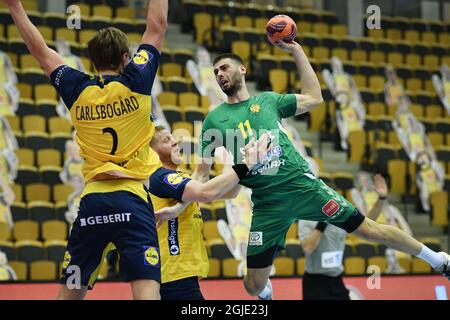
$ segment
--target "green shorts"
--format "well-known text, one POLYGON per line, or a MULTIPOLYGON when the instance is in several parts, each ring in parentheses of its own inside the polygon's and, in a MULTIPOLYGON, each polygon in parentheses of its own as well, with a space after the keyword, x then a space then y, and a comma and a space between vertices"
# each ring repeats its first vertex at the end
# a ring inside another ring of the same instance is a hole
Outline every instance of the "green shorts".
POLYGON ((285 240, 286 234, 293 223, 298 220, 324 221, 345 229, 349 232, 353 231, 344 224, 352 215, 358 213, 354 206, 336 191, 329 187, 320 179, 316 178, 312 175, 307 173, 280 188, 268 191, 254 191, 252 195, 252 201, 254 205, 252 221, 247 250, 247 256, 257 255, 277 245, 282 250, 285 246, 285 240))

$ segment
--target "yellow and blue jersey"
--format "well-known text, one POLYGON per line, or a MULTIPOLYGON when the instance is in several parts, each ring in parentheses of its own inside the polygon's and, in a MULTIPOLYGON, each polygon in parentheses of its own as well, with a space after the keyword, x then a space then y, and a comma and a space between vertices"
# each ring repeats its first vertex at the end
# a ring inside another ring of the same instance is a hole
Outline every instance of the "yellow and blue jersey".
MULTIPOLYGON (((161 283, 166 283, 191 277, 206 278, 209 270, 209 262, 202 232, 203 222, 198 203, 193 202, 176 218, 163 223, 158 230, 158 236, 161 258, 161 283)), ((183 172, 164 168, 160 168, 153 173, 150 179, 150 188, 151 198, 155 211, 165 207, 172 206, 182 200, 182 196, 186 185, 190 180, 189 175, 183 172)))
MULTIPOLYGON (((154 132, 154 125, 151 119, 151 90, 158 66, 160 55, 157 49, 150 45, 144 44, 139 47, 137 53, 120 75, 91 76, 65 65, 61 66, 51 73, 51 80, 70 112, 71 119, 77 133, 76 137, 80 150, 80 154, 84 160, 83 167, 83 175, 86 182, 93 180, 99 174, 134 180, 145 180, 157 169, 159 162, 158 156, 150 149, 149 144, 154 132)), ((100 183, 96 189, 106 187, 100 183)))

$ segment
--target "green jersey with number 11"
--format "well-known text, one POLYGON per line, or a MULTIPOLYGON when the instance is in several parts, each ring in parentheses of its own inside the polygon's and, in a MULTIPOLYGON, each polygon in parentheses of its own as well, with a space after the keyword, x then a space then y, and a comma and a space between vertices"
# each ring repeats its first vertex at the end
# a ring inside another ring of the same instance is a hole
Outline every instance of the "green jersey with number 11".
POLYGON ((311 174, 307 161, 299 154, 284 131, 280 119, 294 116, 297 109, 295 94, 279 94, 271 92, 266 92, 252 97, 245 101, 233 104, 223 103, 208 114, 203 123, 200 145, 200 157, 209 158, 213 156, 215 148, 223 146, 232 153, 235 164, 242 163, 244 156, 244 147, 253 137, 256 141, 265 131, 269 134, 272 148, 267 157, 241 180, 241 184, 256 191, 263 190, 269 190, 286 184, 300 177, 305 173, 311 174))

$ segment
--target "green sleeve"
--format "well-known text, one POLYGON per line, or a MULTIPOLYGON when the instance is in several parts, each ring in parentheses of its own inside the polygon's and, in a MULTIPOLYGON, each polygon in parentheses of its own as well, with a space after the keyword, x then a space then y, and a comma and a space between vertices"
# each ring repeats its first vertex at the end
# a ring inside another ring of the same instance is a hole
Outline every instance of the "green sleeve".
POLYGON ((271 97, 274 105, 280 118, 286 118, 294 116, 296 114, 297 106, 297 102, 296 95, 294 94, 280 94, 272 92, 270 92, 271 97))

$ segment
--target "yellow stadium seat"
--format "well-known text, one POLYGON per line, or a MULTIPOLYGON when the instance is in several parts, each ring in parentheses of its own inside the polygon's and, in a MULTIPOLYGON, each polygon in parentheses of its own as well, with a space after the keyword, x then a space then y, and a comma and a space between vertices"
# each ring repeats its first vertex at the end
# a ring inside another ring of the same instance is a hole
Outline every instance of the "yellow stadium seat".
POLYGON ((443 108, 439 105, 427 105, 425 109, 426 118, 431 119, 439 118, 442 116, 443 108))
POLYGON ((290 227, 287 232, 286 237, 286 239, 298 239, 298 225, 295 221, 290 227))
POLYGON ((199 46, 205 43, 209 45, 213 44, 212 43, 212 37, 211 32, 213 24, 213 19, 211 15, 207 13, 203 12, 199 13, 194 14, 194 25, 196 37, 196 42, 199 46))
POLYGON ((33 184, 29 184, 25 186, 25 194, 27 202, 32 201, 50 201, 50 188, 48 185, 40 183, 35 183, 33 184))
POLYGON ((39 226, 37 222, 29 220, 22 220, 24 221, 19 221, 15 222, 13 231, 14 239, 17 240, 37 240, 39 236, 39 226))
POLYGON ((421 33, 422 38, 421 41, 422 42, 426 44, 432 44, 432 45, 436 44, 437 40, 436 33, 431 31, 425 31, 421 33))
POLYGON ((442 45, 448 45, 446 44, 450 43, 450 33, 440 33, 439 36, 439 43, 442 45))
POLYGON ((412 272, 415 273, 429 273, 432 271, 431 267, 428 263, 421 259, 416 257, 413 257, 412 260, 412 272))
POLYGON ((50 134, 57 133, 63 133, 72 134, 72 125, 70 121, 70 120, 64 118, 58 117, 53 117, 48 120, 48 122, 49 130, 50 134))
POLYGON ((75 31, 76 30, 72 30, 65 28, 57 28, 55 32, 55 40, 59 40, 61 39, 65 40, 69 42, 77 42, 77 35, 75 31))
POLYGON ((194 128, 192 123, 184 121, 177 121, 179 122, 174 122, 172 125, 172 132, 175 136, 176 132, 176 131, 183 132, 184 132, 183 136, 184 135, 188 132, 189 136, 193 136, 194 134, 194 128))
POLYGON ((373 39, 383 39, 384 37, 384 30, 382 29, 369 29, 368 32, 368 36, 373 39))
POLYGON ((179 94, 179 103, 180 107, 193 106, 199 106, 200 104, 200 102, 199 95, 193 92, 185 92, 179 94))
POLYGON ((231 49, 232 53, 237 54, 243 60, 244 64, 249 70, 250 66, 250 59, 251 49, 250 44, 246 41, 242 41, 238 40, 240 41, 233 41, 231 45, 231 49))
POLYGON ((220 277, 221 275, 221 262, 219 259, 213 258, 209 258, 209 267, 208 278, 215 277, 220 277))
MULTIPOLYGON (((26 99, 32 99, 32 87, 30 84, 26 83, 18 83, 17 85, 17 89, 18 87, 20 93, 20 97, 26 99)), ((24 56, 23 54, 22 57, 24 56)))
POLYGON ((134 20, 136 16, 136 14, 134 8, 128 7, 117 7, 115 11, 115 17, 117 18, 121 18, 134 20))
POLYGON ((318 47, 314 47, 312 51, 312 56, 314 59, 323 60, 328 59, 330 54, 329 49, 325 47, 320 47, 320 46, 318 47))
POLYGON ((168 105, 175 105, 179 104, 177 102, 178 95, 174 92, 163 92, 158 95, 158 101, 161 106, 168 105))
POLYGON ((219 233, 217 226, 217 222, 215 221, 205 221, 203 225, 203 234, 206 241, 212 240, 215 239, 222 239, 221 235, 219 233))
POLYGON ((328 35, 330 31, 329 29, 329 25, 325 23, 319 23, 321 22, 313 24, 313 33, 315 33, 320 36, 328 35))
POLYGON ((366 51, 361 49, 355 49, 351 51, 350 56, 350 60, 354 62, 366 62, 368 59, 366 51))
POLYGON ((56 100, 58 99, 58 95, 56 91, 52 85, 46 84, 39 84, 35 86, 34 91, 34 95, 36 100, 46 99, 47 100, 56 100))
POLYGON ((387 62, 393 66, 395 67, 403 64, 403 54, 402 54, 398 52, 389 52, 387 56, 387 62))
POLYGON ((248 28, 252 28, 253 26, 252 18, 248 16, 237 16, 235 19, 235 27, 242 29, 248 28))
POLYGON ((410 273, 411 271, 411 262, 409 257, 405 256, 402 256, 397 258, 399 265, 404 269, 405 273, 410 273))
POLYGON ((58 184, 53 187, 53 200, 56 202, 66 202, 69 196, 73 191, 73 188, 70 186, 62 184, 58 184))
POLYGON ((32 149, 24 148, 20 148, 15 151, 15 152, 19 160, 19 165, 34 166, 34 152, 32 149))
POLYGON ((17 277, 17 280, 22 281, 27 280, 28 278, 28 266, 26 262, 20 261, 9 261, 8 263, 15 272, 17 277))
POLYGON ((303 275, 305 271, 306 262, 306 258, 304 257, 299 257, 301 258, 297 258, 296 263, 296 271, 297 275, 303 275))
POLYGON ((80 45, 84 46, 93 38, 96 33, 96 30, 86 29, 88 30, 80 30, 79 35, 79 41, 80 45))
POLYGON ((27 115, 22 118, 22 125, 24 132, 46 132, 46 122, 45 118, 39 115, 27 115))
POLYGON ((370 52, 370 62, 375 63, 385 63, 386 61, 385 53, 381 51, 374 51, 370 52))
POLYGON ((374 75, 369 77, 369 86, 371 89, 379 91, 384 89, 385 81, 384 77, 378 75, 374 75))
POLYGON ((416 42, 420 41, 420 39, 419 32, 415 30, 406 30, 404 33, 404 39, 411 42, 416 42))
POLYGON ((233 258, 227 258, 222 260, 222 274, 224 278, 233 278, 238 276, 238 268, 240 261, 233 258))
POLYGON ((56 269, 56 265, 54 262, 45 260, 39 260, 41 261, 37 261, 31 262, 30 267, 30 280, 37 280, 41 281, 50 280, 55 280, 57 274, 56 269))
MULTIPOLYGON (((326 106, 326 102, 322 102, 321 105, 316 107, 311 110, 309 114, 310 118, 310 122, 309 131, 314 132, 319 132, 321 127, 322 126, 325 119, 327 109, 326 106)), ((327 102, 330 103, 332 102, 327 102)))
POLYGON ((399 159, 392 159, 387 161, 389 179, 390 192, 398 194, 402 194, 406 193, 406 161, 399 159))
POLYGON ((289 257, 278 257, 276 258, 275 258, 273 263, 275 267, 275 275, 278 276, 294 276, 295 270, 295 263, 293 258, 289 257))
POLYGON ((367 86, 367 80, 365 75, 361 74, 356 74, 352 76, 355 83, 358 88, 366 88, 367 86))
POLYGON ((362 163, 363 157, 364 155, 366 142, 365 141, 365 133, 362 129, 357 131, 353 131, 349 132, 348 140, 349 146, 349 161, 352 163, 362 163))
POLYGON ((333 49, 332 50, 331 55, 340 59, 341 60, 348 60, 349 55, 347 50, 343 48, 335 48, 333 49))
MULTIPOLYGON (((20 56, 20 64, 21 68, 36 68, 40 69, 41 67, 39 63, 32 55, 28 54, 25 54, 20 56)), ((27 97, 22 97, 25 98, 27 97)))
POLYGON ((287 71, 286 71, 282 69, 271 69, 269 73, 269 82, 273 91, 279 93, 287 93, 288 89, 288 81, 289 83, 288 75, 287 71))
POLYGON ((56 220, 50 220, 42 223, 42 237, 45 241, 52 240, 63 240, 67 239, 67 225, 64 221, 56 220))
POLYGON ((344 266, 345 274, 348 275, 361 275, 365 274, 366 270, 366 263, 363 257, 346 257, 344 261, 344 266))
POLYGON ((385 273, 387 268, 387 262, 385 257, 383 256, 374 256, 367 259, 369 260, 367 262, 368 266, 372 266, 370 265, 378 266, 380 269, 381 273, 385 273))
POLYGON ((371 115, 376 116, 380 116, 385 115, 385 107, 384 103, 378 102, 372 102, 368 104, 368 114, 371 115))
POLYGON ((42 149, 38 151, 37 152, 37 164, 39 167, 44 166, 61 166, 61 154, 58 150, 54 149, 42 149))
POLYGON ((112 18, 112 9, 110 6, 106 5, 94 5, 92 8, 92 16, 97 16, 101 17, 112 18))
POLYGON ((335 24, 331 26, 331 34, 338 36, 344 37, 348 35, 348 33, 347 26, 343 24, 335 24))
POLYGON ((447 214, 448 206, 448 193, 445 191, 441 191, 439 192, 435 192, 430 195, 430 199, 432 210, 432 216, 431 221, 433 225, 446 227, 448 224, 448 212, 447 214))
POLYGON ((164 77, 176 76, 181 77, 183 76, 183 69, 181 65, 177 63, 163 63, 161 67, 161 75, 164 77))
POLYGON ((420 55, 413 53, 411 53, 406 55, 406 64, 411 67, 420 67, 421 65, 421 59, 420 55))
POLYGON ((10 237, 10 230, 8 224, 4 222, 0 222, 0 240, 8 240, 10 237))

